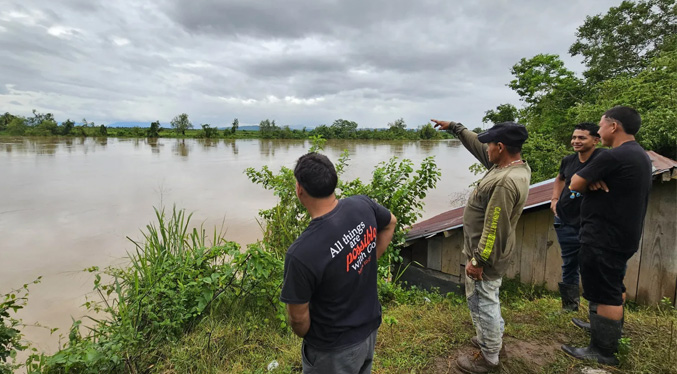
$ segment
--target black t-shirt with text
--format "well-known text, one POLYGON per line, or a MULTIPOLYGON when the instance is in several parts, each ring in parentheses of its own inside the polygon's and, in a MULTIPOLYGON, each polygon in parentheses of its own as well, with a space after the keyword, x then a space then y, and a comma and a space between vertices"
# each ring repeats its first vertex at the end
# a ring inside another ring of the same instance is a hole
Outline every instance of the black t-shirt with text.
POLYGON ((338 204, 331 212, 312 220, 306 229, 289 248, 285 257, 284 280, 280 300, 288 304, 302 304, 309 302, 311 325, 304 339, 306 343, 318 349, 331 350, 343 348, 360 342, 381 325, 381 309, 377 293, 377 268, 376 240, 377 232, 390 223, 391 215, 389 211, 366 196, 360 195, 339 200, 338 204))
POLYGON ((606 149, 596 148, 586 162, 580 162, 578 153, 566 156, 562 159, 559 171, 559 175, 564 179, 565 184, 556 206, 557 214, 563 224, 580 227, 580 211, 581 199, 577 198, 571 199, 571 192, 569 188, 572 176, 595 158, 599 154, 606 151, 606 149))
POLYGON ((636 141, 630 141, 599 155, 576 174, 589 182, 604 181, 610 192, 601 190, 585 192, 582 197, 580 241, 584 244, 616 252, 633 253, 638 250, 651 187, 652 167, 650 159, 643 148, 636 141))

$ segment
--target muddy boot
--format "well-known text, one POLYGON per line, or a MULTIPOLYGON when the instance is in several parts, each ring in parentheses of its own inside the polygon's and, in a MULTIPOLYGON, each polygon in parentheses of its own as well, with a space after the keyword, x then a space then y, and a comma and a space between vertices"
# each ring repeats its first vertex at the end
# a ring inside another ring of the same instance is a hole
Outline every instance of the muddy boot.
POLYGON ((594 360, 601 364, 616 366, 620 363, 614 354, 618 352, 618 342, 621 337, 622 321, 612 320, 599 315, 590 313, 590 327, 591 337, 589 346, 584 348, 577 348, 566 345, 562 345, 562 350, 569 355, 578 359, 585 360, 594 360))
POLYGON ((475 374, 488 373, 498 371, 499 367, 499 364, 494 365, 486 361, 481 351, 479 351, 473 355, 465 355, 458 358, 456 362, 458 367, 462 372, 466 373, 475 374))
POLYGON ((562 302, 562 309, 566 311, 578 311, 579 305, 580 303, 579 288, 577 284, 575 285, 563 283, 558 283, 562 302))
MULTIPOLYGON (((576 318, 572 318, 572 323, 577 327, 582 329, 588 333, 590 333, 590 323, 580 319, 576 318)), ((589 304, 589 313, 592 314, 596 314, 597 312, 597 303, 591 302, 589 304)))
MULTIPOLYGON (((473 336, 470 341, 473 346, 479 349, 481 349, 482 348, 477 337, 478 336, 473 336)), ((505 348, 505 344, 502 344, 501 349, 499 352, 499 358, 503 359, 507 357, 507 353, 505 348)))

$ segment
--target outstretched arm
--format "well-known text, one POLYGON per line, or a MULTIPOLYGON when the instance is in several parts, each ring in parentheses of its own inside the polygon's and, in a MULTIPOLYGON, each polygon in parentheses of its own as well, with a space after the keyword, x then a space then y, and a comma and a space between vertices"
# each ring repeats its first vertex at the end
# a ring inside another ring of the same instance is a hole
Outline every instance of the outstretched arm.
POLYGON ((494 165, 489 161, 487 151, 487 145, 480 142, 476 133, 467 129, 467 128, 460 123, 449 121, 444 121, 433 119, 430 120, 435 123, 435 127, 439 127, 440 130, 445 130, 450 131, 455 134, 469 152, 488 169, 494 165))

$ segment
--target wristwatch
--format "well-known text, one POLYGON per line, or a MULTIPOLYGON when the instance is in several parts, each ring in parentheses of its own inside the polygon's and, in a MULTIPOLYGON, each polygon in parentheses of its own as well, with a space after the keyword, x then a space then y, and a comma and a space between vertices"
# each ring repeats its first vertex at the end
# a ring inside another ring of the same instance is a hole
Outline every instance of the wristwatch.
POLYGON ((477 267, 478 265, 478 264, 477 260, 473 257, 470 261, 472 266, 477 267))

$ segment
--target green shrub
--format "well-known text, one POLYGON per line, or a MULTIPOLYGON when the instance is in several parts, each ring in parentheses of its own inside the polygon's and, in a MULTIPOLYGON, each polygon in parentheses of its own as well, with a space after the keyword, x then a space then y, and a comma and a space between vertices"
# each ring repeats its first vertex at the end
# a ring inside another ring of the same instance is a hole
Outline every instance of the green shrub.
MULTIPOLYGON (((20 288, 9 292, 9 293, 0 295, 0 374, 10 374, 22 366, 16 362, 16 357, 18 352, 26 350, 30 346, 21 341, 23 336, 19 329, 24 326, 22 321, 11 316, 10 311, 15 314, 18 310, 23 309, 27 302, 29 292, 28 288, 29 284, 25 284, 20 288)), ((36 284, 40 282, 41 276, 31 283, 36 284)))

